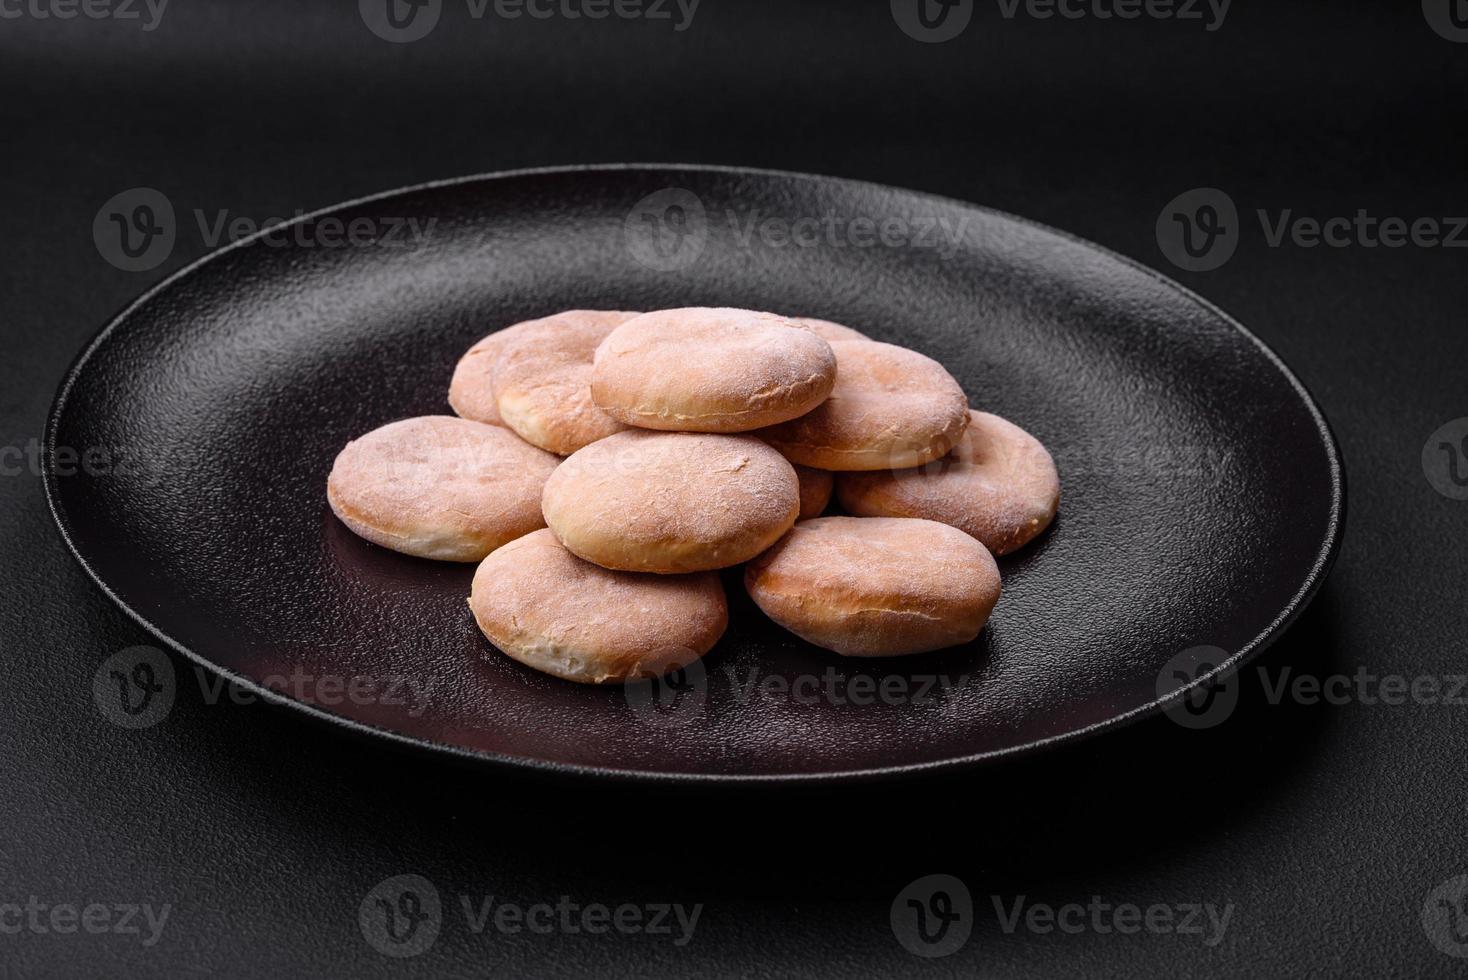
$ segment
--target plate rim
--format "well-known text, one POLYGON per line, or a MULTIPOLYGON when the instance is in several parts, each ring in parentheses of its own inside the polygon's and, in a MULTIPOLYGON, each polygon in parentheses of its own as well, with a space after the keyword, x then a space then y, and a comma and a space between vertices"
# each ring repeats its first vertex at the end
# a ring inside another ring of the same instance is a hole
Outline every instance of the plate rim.
POLYGON ((862 784, 965 771, 1046 752, 1127 727, 1177 705, 1198 687, 1228 678, 1274 643, 1299 617, 1321 589, 1341 550, 1346 520, 1346 473, 1338 439, 1311 392, 1276 352, 1238 320, 1198 293, 1138 260, 1064 230, 999 209, 943 195, 855 178, 733 165, 646 162, 555 165, 486 172, 407 185, 331 204, 260 231, 208 252, 152 285, 110 317, 70 362, 48 410, 42 438, 42 482, 48 509, 68 552, 105 596, 137 624, 177 653, 272 705, 283 706, 365 737, 379 738, 439 757, 519 774, 529 772, 628 784, 727 786, 862 784), (1168 695, 1081 728, 1010 747, 923 762, 825 772, 753 773, 662 772, 562 762, 479 750, 415 737, 339 715, 283 694, 220 665, 179 642, 120 597, 81 553, 61 503, 55 464, 57 430, 75 384, 91 358, 137 309, 210 263, 287 228, 362 205, 411 194, 470 184, 533 176, 650 172, 718 173, 841 184, 884 192, 894 192, 981 212, 1026 226, 1093 250, 1145 276, 1196 305, 1242 335, 1279 371, 1309 412, 1325 452, 1330 473, 1331 496, 1325 538, 1302 583, 1275 618, 1262 631, 1210 671, 1168 695))

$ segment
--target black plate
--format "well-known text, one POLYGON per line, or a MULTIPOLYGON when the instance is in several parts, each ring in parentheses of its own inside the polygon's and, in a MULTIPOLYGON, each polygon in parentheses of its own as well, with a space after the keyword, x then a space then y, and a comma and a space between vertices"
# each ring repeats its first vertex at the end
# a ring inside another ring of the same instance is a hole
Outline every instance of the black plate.
POLYGON ((864 183, 779 173, 657 166, 534 171, 431 184, 343 205, 214 254, 149 292, 108 325, 78 360, 59 393, 48 428, 48 493, 58 526, 83 566, 126 611, 177 650, 248 687, 358 730, 489 761, 574 773, 681 779, 856 778, 983 762, 1098 732, 1175 704, 1180 692, 1230 672, 1283 631, 1321 584, 1341 539, 1344 497, 1340 456, 1321 413, 1276 356, 1222 312, 1163 277, 1084 241, 976 206, 864 183), (497 326, 567 308, 651 308, 725 304, 826 317, 939 358, 980 406, 1022 424, 1053 449, 1063 480, 1062 517, 1040 541, 1002 563, 1006 592, 987 630, 973 646, 897 661, 847 661, 803 643, 763 619, 730 573, 731 627, 700 673, 626 690, 579 687, 534 673, 496 653, 475 629, 465 604, 472 569, 404 558, 357 540, 329 515, 322 489, 334 455, 347 440, 391 419, 444 411, 451 366, 470 343, 497 326), (1218 658, 1184 652, 1205 645, 1227 652, 1218 658), (355 226, 357 244, 331 245, 355 226))

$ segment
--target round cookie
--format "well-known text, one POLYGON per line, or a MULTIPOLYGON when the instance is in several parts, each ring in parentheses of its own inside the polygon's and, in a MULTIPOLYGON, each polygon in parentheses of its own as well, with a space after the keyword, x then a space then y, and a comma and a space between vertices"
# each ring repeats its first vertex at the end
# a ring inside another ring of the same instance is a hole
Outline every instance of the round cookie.
POLYGON ((717 575, 657 576, 607 570, 578 558, 566 550, 549 530, 538 530, 507 544, 485 559, 474 575, 469 605, 479 628, 491 642, 511 658, 542 672, 582 684, 614 683, 661 675, 694 662, 713 648, 727 626, 727 601, 717 575))
POLYGON ((560 461, 555 456, 530 446, 505 429, 449 416, 425 416, 390 423, 349 443, 337 457, 327 481, 327 497, 334 514, 356 534, 378 545, 418 557, 459 562, 479 561, 499 546, 545 525, 539 506, 544 484, 560 461))
POLYGON ((615 311, 569 311, 522 325, 516 336, 502 347, 492 375, 497 411, 505 424, 529 443, 563 456, 626 427, 594 405, 590 389, 593 356, 599 344, 618 326, 638 315, 634 313, 615 311))
POLYGON ((686 308, 646 313, 616 328, 597 351, 591 389, 597 406, 627 425, 657 430, 726 433, 750 431, 803 415, 825 400, 836 381, 837 362, 829 344, 812 331, 774 314, 724 308, 686 308))
POLYGON ((813 332, 829 342, 852 340, 871 340, 868 336, 854 329, 832 321, 817 318, 805 317, 794 317, 793 320, 799 325, 813 332))
POLYGON ((970 642, 978 636, 1000 596, 1000 575, 992 554, 972 537, 944 524, 916 519, 829 517, 798 523, 780 542, 746 566, 745 583, 750 596, 771 619, 815 645, 849 656, 888 656, 918 653, 970 642))
POLYGON ((759 434, 797 464, 835 471, 868 471, 918 466, 947 453, 958 441, 968 422, 967 400, 960 386, 938 362, 912 350, 873 341, 838 341, 831 344, 838 361, 837 381, 829 399, 805 415, 765 430, 759 434))
POLYGON ((567 459, 546 484, 542 502, 546 523, 572 553, 610 569, 668 574, 712 570, 742 563, 770 546, 793 525, 800 509, 799 482, 792 466, 776 451, 753 436, 627 430, 590 445, 567 459))
POLYGON ((837 481, 840 503, 851 514, 872 517, 910 517, 927 519, 954 526, 977 539, 997 556, 1020 549, 1049 526, 1057 512, 1060 493, 1059 477, 1052 457, 1039 441, 1019 427, 995 415, 970 410, 970 424, 956 447, 945 457, 925 466, 906 470, 841 474, 837 481))
POLYGON ((499 415, 493 390, 493 370, 503 348, 512 338, 518 325, 501 330, 478 341, 462 356, 456 365, 449 387, 448 402, 452 410, 460 417, 502 427, 503 422, 499 415))
POLYGON ((610 311, 571 311, 545 318, 518 323, 504 328, 481 339, 458 362, 451 380, 448 399, 451 407, 460 417, 495 425, 504 425, 497 408, 493 382, 494 371, 503 350, 528 330, 543 324, 564 322, 563 318, 586 315, 630 318, 639 314, 610 311))
POLYGON ((497 407, 493 383, 494 370, 502 351, 528 328, 545 321, 535 320, 515 324, 484 337, 470 348, 457 363, 450 384, 448 399, 451 409, 461 417, 493 425, 504 426, 497 407))
POLYGON ((799 520, 806 520, 818 517, 825 511, 832 497, 834 486, 834 477, 831 472, 793 464, 799 483, 800 507, 799 520))

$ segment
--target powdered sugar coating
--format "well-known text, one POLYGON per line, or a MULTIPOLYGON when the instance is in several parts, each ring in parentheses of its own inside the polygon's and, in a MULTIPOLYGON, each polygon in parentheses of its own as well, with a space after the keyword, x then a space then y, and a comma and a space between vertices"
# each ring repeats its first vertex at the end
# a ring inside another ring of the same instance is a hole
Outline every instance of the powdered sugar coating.
POLYGON ((843 474, 838 478, 838 493, 843 507, 852 514, 867 516, 913 517, 939 521, 967 532, 999 556, 1016 550, 1038 536, 1054 519, 1059 505, 1060 483, 1054 461, 1043 445, 1026 431, 996 415, 971 410, 969 426, 959 444, 944 458, 917 469, 843 474))
POLYGON ((379 545, 411 555, 447 561, 477 561, 501 545, 545 525, 538 505, 544 485, 560 460, 527 444, 505 429, 450 416, 425 416, 389 423, 349 443, 336 458, 326 486, 331 509, 356 534, 379 545))
POLYGON ((489 556, 475 572, 469 604, 480 630, 506 655, 537 670, 580 683, 613 683, 641 677, 659 676, 702 657, 715 645, 727 626, 727 602, 717 575, 658 576, 607 570, 570 554, 549 530, 540 530, 513 541, 489 556))
POLYGON ((625 323, 609 335, 597 352, 591 387, 596 404, 627 425, 668 431, 745 432, 807 413, 827 397, 836 379, 836 359, 828 344, 812 331, 774 314, 727 308, 684 308, 647 313, 625 323))
POLYGON ((745 585, 751 597, 769 617, 811 643, 847 656, 889 656, 923 652, 969 642, 978 636, 1000 596, 1000 575, 992 555, 977 541, 957 529, 931 521, 896 518, 827 517, 798 523, 782 540, 746 566, 745 585))
POLYGON ((547 524, 572 553, 608 568, 667 574, 723 568, 748 560, 778 539, 797 520, 800 490, 794 469, 779 453, 752 436, 627 430, 591 445, 568 458, 546 484, 542 505, 547 524))
POLYGON ((867 471, 917 466, 944 455, 955 445, 968 423, 967 398, 959 385, 939 363, 915 351, 874 341, 838 341, 831 344, 838 361, 837 381, 828 399, 806 415, 764 430, 759 434, 795 463, 835 471, 867 471))
POLYGON ((639 315, 628 311, 567 311, 544 319, 520 325, 516 336, 502 347, 494 369, 493 384, 498 414, 509 428, 535 446, 565 456, 588 444, 626 428, 595 405, 590 390, 593 357, 598 346, 617 326, 639 315))

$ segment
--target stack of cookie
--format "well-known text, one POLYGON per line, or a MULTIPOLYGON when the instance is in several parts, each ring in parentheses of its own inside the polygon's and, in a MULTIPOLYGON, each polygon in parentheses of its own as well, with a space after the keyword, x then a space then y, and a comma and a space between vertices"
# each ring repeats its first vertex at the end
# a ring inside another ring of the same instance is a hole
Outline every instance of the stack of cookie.
POLYGON ((469 603, 479 627, 500 650, 530 667, 576 682, 607 683, 663 674, 707 654, 727 627, 727 603, 717 571, 742 564, 748 594, 771 619, 816 645, 853 657, 910 654, 968 642, 978 635, 1001 594, 995 557, 1020 548, 1048 526, 1058 507, 1059 480, 1049 452, 1023 430, 995 416, 970 410, 959 383, 935 360, 831 322, 734 309, 691 308, 644 313, 575 310, 505 328, 479 342, 459 361, 448 396, 457 417, 429 416, 392 423, 351 442, 339 455, 327 483, 330 507, 355 533, 379 545, 424 558, 478 563, 469 603), (822 517, 834 493, 847 516, 822 517))

